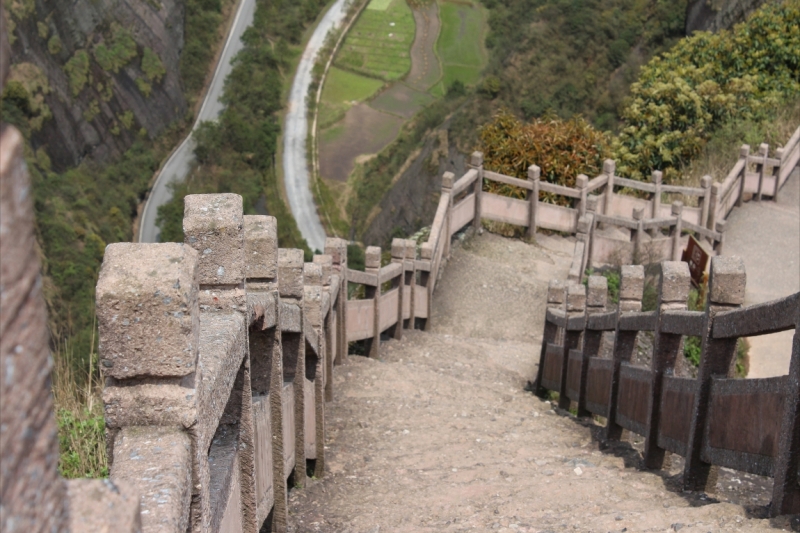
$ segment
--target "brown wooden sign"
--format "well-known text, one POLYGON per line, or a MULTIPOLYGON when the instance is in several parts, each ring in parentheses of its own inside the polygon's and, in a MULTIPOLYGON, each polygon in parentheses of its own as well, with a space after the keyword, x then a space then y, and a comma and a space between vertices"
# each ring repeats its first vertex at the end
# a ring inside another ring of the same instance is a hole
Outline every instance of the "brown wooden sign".
POLYGON ((688 263, 692 280, 695 285, 699 286, 703 284, 704 275, 709 259, 709 255, 692 235, 690 235, 687 247, 683 252, 681 260, 688 263))

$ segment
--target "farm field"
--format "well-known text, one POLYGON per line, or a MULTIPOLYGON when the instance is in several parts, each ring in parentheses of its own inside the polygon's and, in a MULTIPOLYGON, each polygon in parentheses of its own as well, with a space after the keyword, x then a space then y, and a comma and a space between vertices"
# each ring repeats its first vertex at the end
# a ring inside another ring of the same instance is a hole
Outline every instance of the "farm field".
POLYGON ((318 117, 320 128, 325 128, 341 120, 349 109, 359 102, 369 99, 385 85, 383 81, 344 70, 333 66, 328 73, 322 93, 321 106, 318 117))
POLYGON ((488 57, 483 41, 486 31, 486 14, 480 4, 461 0, 454 2, 444 0, 439 3, 439 13, 442 23, 442 28, 436 44, 436 51, 442 65, 443 75, 438 87, 430 92, 444 94, 457 79, 466 85, 474 85, 479 79, 488 57))

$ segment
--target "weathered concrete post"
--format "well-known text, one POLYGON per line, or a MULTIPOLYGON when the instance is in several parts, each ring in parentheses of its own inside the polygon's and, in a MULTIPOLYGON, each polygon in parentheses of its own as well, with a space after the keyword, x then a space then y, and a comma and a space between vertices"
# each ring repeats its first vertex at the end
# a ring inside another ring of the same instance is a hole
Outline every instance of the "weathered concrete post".
POLYGON ((254 452, 257 476, 265 473, 267 464, 271 464, 272 482, 272 495, 264 491, 264 482, 256 483, 256 527, 260 528, 272 510, 271 531, 284 532, 288 526, 287 492, 284 456, 284 432, 295 429, 285 427, 283 416, 283 354, 280 330, 280 297, 278 285, 278 249, 277 220, 272 216, 244 215, 244 221, 247 297, 248 311, 252 318, 248 337, 250 358, 254 435, 271 437, 268 442, 256 436, 254 452))
POLYGON ((701 459, 703 435, 709 410, 711 383, 713 377, 731 376, 736 354, 737 338, 714 339, 711 334, 714 318, 720 312, 741 307, 744 302, 746 279, 744 264, 741 258, 717 256, 711 259, 708 300, 703 326, 702 354, 698 369, 697 384, 685 464, 683 483, 685 490, 705 490, 712 489, 716 483, 716 476, 712 474, 712 466, 701 459))
POLYGON ((442 195, 447 194, 449 200, 447 204, 441 235, 444 240, 445 241, 439 244, 444 247, 442 255, 443 258, 450 258, 450 249, 452 221, 452 214, 453 200, 452 189, 455 182, 455 175, 451 172, 445 172, 442 177, 442 195))
POLYGON ((634 208, 632 214, 633 219, 637 224, 637 228, 634 232, 634 243, 633 264, 642 264, 643 260, 643 249, 644 231, 643 226, 644 208, 634 208))
POLYGON ((586 259, 584 267, 586 269, 592 268, 593 264, 593 234, 596 227, 596 221, 595 223, 599 199, 597 196, 591 196, 587 198, 587 214, 586 214, 588 225, 586 255, 586 259))
POLYGON ((434 281, 437 274, 435 271, 434 250, 430 242, 424 242, 420 248, 420 254, 421 260, 427 262, 429 266, 429 270, 427 272, 423 270, 420 271, 420 282, 426 293, 426 314, 424 319, 423 330, 429 331, 432 323, 432 310, 433 288, 434 281))
MULTIPOLYGON (((316 342, 306 340, 306 381, 307 393, 313 391, 313 406, 306 405, 306 416, 313 413, 314 422, 312 435, 306 435, 306 460, 314 459, 314 476, 318 478, 324 477, 325 467, 325 452, 324 448, 325 436, 325 388, 324 367, 326 356, 326 348, 323 327, 323 279, 322 267, 314 262, 304 264, 304 329, 309 328, 313 331, 316 342), (314 346, 309 346, 309 342, 313 342, 314 346)), ((311 428, 310 421, 306 421, 310 432, 311 428)), ((308 394, 304 400, 309 401, 308 394)), ((307 340, 309 335, 304 335, 307 340)))
POLYGON ((622 331, 619 326, 619 318, 627 313, 641 312, 645 276, 643 266, 621 266, 621 275, 618 310, 618 314, 613 357, 614 361, 612 376, 608 416, 604 436, 604 440, 619 440, 622 436, 623 428, 616 423, 616 413, 618 402, 621 365, 624 362, 630 362, 636 346, 637 331, 622 331))
POLYGON ((716 182, 712 184, 710 191, 709 212, 707 222, 707 229, 714 230, 716 222, 718 206, 719 196, 719 192, 721 185, 716 182))
POLYGON ((768 144, 762 143, 759 147, 758 151, 758 155, 761 159, 759 163, 757 163, 756 168, 759 177, 756 200, 761 202, 764 183, 764 177, 766 165, 766 161, 768 157, 768 144))
POLYGON ((682 253, 681 241, 682 225, 682 220, 683 202, 679 201, 673 201, 671 213, 676 219, 676 223, 671 229, 671 235, 673 240, 672 245, 672 253, 671 255, 672 261, 680 261, 682 253))
MULTIPOLYGON (((739 154, 739 161, 745 160, 738 177, 739 181, 739 193, 735 206, 741 207, 743 200, 745 184, 745 180, 747 169, 747 161, 750 151, 750 146, 745 144, 740 147, 739 154)), ((714 222, 716 221, 716 217, 710 222, 709 229, 714 229, 714 222)), ((716 215, 715 211, 713 215, 716 215)))
POLYGON ((405 283, 407 287, 406 294, 406 301, 408 302, 409 316, 404 327, 407 329, 415 329, 416 297, 416 242, 408 238, 405 242, 405 283))
POLYGON ((660 406, 664 375, 672 373, 681 354, 682 336, 678 334, 663 333, 661 326, 664 312, 670 310, 686 310, 688 297, 691 286, 691 280, 688 264, 680 261, 663 261, 661 265, 661 271, 653 352, 651 366, 653 379, 648 408, 648 421, 644 457, 645 467, 658 470, 664 466, 665 450, 658 446, 658 434, 661 413, 660 406))
POLYGON ((701 207, 701 217, 699 223, 700 227, 708 227, 707 225, 708 221, 711 196, 711 190, 712 180, 711 176, 707 175, 701 178, 701 186, 704 190, 704 192, 701 207))
MULTIPOLYGON (((537 370, 537 375, 534 383, 533 390, 536 395, 540 397, 545 397, 548 391, 541 386, 547 349, 548 344, 556 344, 559 332, 559 328, 552 322, 545 320, 543 335, 543 340, 537 370)), ((547 294, 547 308, 550 310, 563 310, 566 302, 566 288, 560 280, 555 279, 550 281, 547 294)))
POLYGON ((373 317, 373 335, 370 339, 366 339, 366 352, 368 357, 377 359, 380 355, 380 302, 382 289, 381 284, 380 272, 381 262, 381 247, 370 246, 366 248, 365 268, 365 272, 376 275, 376 287, 365 287, 367 299, 373 299, 374 306, 373 317))
POLYGON ((585 216, 586 211, 586 203, 588 192, 587 190, 589 178, 583 174, 579 174, 576 179, 576 188, 580 191, 579 210, 579 217, 585 216))
POLYGON ((476 170, 478 174, 474 187, 475 201, 475 215, 472 223, 473 229, 478 230, 481 226, 481 212, 483 185, 484 173, 484 158, 483 153, 479 151, 475 151, 471 155, 469 168, 476 170))
POLYGON ((528 239, 533 239, 535 236, 537 228, 537 215, 539 196, 539 188, 541 173, 541 169, 536 165, 531 165, 528 169, 527 174, 531 189, 528 193, 529 209, 529 218, 527 232, 528 239))
POLYGON ((306 344, 303 327, 305 319, 304 312, 304 277, 303 273, 304 257, 302 250, 296 249, 279 249, 278 260, 278 272, 280 299, 280 323, 284 361, 284 383, 291 383, 294 403, 294 460, 292 480, 295 486, 304 486, 306 478, 305 428, 306 344))
POLYGON ((567 387, 568 367, 570 350, 575 350, 579 348, 583 331, 583 327, 576 329, 571 329, 569 323, 569 319, 575 317, 585 316, 586 310, 586 287, 580 283, 571 283, 567 286, 566 297, 566 325, 564 335, 564 341, 562 361, 562 366, 559 403, 559 407, 563 409, 568 410, 570 406, 570 399, 567 394, 567 387))
POLYGON ((785 389, 785 401, 778 446, 778 454, 775 459, 773 493, 770 513, 774 516, 793 513, 797 513, 797 503, 800 498, 799 472, 800 462, 800 307, 798 307, 795 323, 791 361, 785 389))
MULTIPOLYGON (((4 467, 0 471, 3 510, 0 514, 0 529, 5 532, 64 531, 68 528, 67 515, 66 485, 57 473, 59 450, 50 379, 52 364, 49 358, 46 309, 41 294, 39 258, 35 247, 34 216, 30 184, 23 156, 23 138, 16 129, 6 125, 0 132, 0 264, 2 279, 0 289, 0 395, 3 399, 0 409, 0 453, 4 467)), ((0 28, 2 42, 1 77, 5 78, 10 58, 5 28, 0 28)), ((5 14, 0 14, 0 25, 4 20, 5 14)))
POLYGON ((405 262, 406 244, 405 239, 393 238, 391 248, 392 263, 396 263, 401 265, 402 269, 399 277, 392 280, 392 289, 398 288, 398 300, 397 321, 395 325, 391 327, 391 336, 395 339, 401 339, 404 323, 403 319, 406 293, 405 287, 406 285, 405 262))
POLYGON ((333 401, 333 367, 337 349, 336 329, 337 327, 336 318, 336 312, 334 304, 334 294, 332 294, 332 277, 333 263, 332 256, 328 255, 315 255, 313 259, 314 263, 320 266, 322 274, 323 302, 323 308, 328 310, 325 318, 324 335, 325 350, 324 367, 325 401, 333 401))
POLYGON ((347 255, 347 241, 340 238, 326 238, 325 253, 332 257, 333 271, 339 276, 339 292, 336 299, 336 343, 337 345, 334 363, 338 365, 346 362, 348 354, 347 327, 348 272, 347 255))
POLYGON ((773 169, 772 175, 775 179, 775 183, 772 200, 777 203, 778 195, 780 188, 780 175, 781 165, 783 162, 785 149, 782 147, 775 150, 775 158, 779 160, 781 164, 774 166, 773 169))
POLYGON ((727 221, 723 220, 724 221, 717 222, 715 228, 716 232, 720 234, 720 239, 715 248, 715 252, 719 255, 723 254, 723 249, 725 237, 725 233, 727 225, 727 221))
MULTIPOLYGON (((655 188, 655 191, 653 195, 651 218, 660 218, 661 197, 662 191, 663 172, 656 170, 652 172, 651 178, 655 188)), ((658 229, 654 229, 653 232, 658 232, 658 229)))
POLYGON ((603 172, 607 177, 607 182, 605 192, 604 214, 607 216, 612 216, 613 196, 613 192, 615 177, 615 170, 616 164, 614 160, 610 159, 606 159, 603 164, 603 172))
MULTIPOLYGON (((602 342, 603 332, 586 329, 584 331, 584 343, 582 354, 577 413, 579 417, 592 415, 586 408, 586 393, 590 358, 598 356, 602 342)), ((587 318, 592 315, 602 314, 606 311, 608 292, 607 277, 599 275, 594 275, 588 277, 587 288, 586 311, 587 318)))

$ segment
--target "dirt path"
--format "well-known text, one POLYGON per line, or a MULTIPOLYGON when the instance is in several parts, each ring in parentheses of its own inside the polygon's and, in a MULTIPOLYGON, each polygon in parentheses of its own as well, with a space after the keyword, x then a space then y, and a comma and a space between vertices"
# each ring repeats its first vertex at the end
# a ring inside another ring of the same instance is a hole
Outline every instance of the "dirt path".
POLYGON ((438 81, 441 76, 441 67, 435 53, 435 47, 441 25, 438 13, 438 2, 431 2, 413 9, 417 31, 411 50, 411 58, 412 64, 411 69, 405 81, 408 85, 420 91, 426 91, 438 81))
MULTIPOLYGON (((359 533, 496 531, 501 532, 633 532, 646 531, 694 533, 725 531, 774 531, 767 520, 752 519, 742 506, 681 493, 677 488, 679 463, 670 471, 655 473, 638 471, 638 443, 623 443, 602 452, 593 436, 598 427, 555 412, 550 405, 522 389, 533 375, 543 321, 542 303, 549 278, 567 276, 572 244, 562 239, 541 237, 538 247, 484 233, 456 249, 436 293, 433 332, 406 331, 403 340, 384 342, 380 361, 354 356, 335 372, 335 399, 328 409, 328 475, 289 495, 294 532, 314 531, 359 533)), ((759 481, 746 476, 722 472, 719 500, 746 498, 748 504, 765 505, 764 492, 736 493, 737 488, 759 481)))

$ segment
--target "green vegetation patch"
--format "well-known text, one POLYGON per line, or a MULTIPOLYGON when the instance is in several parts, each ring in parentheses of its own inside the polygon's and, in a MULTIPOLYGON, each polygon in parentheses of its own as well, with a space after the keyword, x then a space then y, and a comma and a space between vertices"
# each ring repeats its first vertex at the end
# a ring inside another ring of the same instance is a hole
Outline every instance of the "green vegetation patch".
POLYGON ((411 64, 410 49, 415 33, 415 21, 410 8, 405 0, 392 0, 385 10, 366 9, 349 32, 336 59, 336 66, 385 81, 392 81, 400 79, 409 71, 411 64))
POLYGON ((89 79, 89 67, 90 61, 89 56, 86 50, 81 49, 76 51, 73 55, 67 62, 64 67, 64 71, 68 75, 70 86, 73 96, 77 96, 85 86, 89 79))
POLYGON ((366 9, 370 10, 383 11, 387 9, 390 4, 392 0, 372 0, 369 4, 366 9))
POLYGON ((137 56, 137 45, 129 31, 118 24, 112 24, 110 38, 94 47, 93 51, 96 61, 104 71, 116 73, 130 61, 137 56))
POLYGON ((160 81, 165 74, 166 70, 159 56, 148 47, 145 47, 142 58, 141 64, 141 68, 147 78, 156 83, 160 81))
POLYGON ((327 103, 335 104, 353 102, 359 102, 368 99, 383 87, 384 83, 377 79, 364 76, 340 69, 333 66, 329 71, 322 94, 322 100, 327 103))
POLYGON ((442 82, 446 91, 457 79, 466 85, 474 85, 479 80, 481 72, 487 61, 487 55, 484 45, 486 31, 485 12, 480 5, 467 2, 453 2, 445 1, 439 3, 439 15, 442 22, 441 30, 436 45, 436 51, 442 64, 444 73, 442 82))

